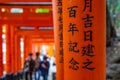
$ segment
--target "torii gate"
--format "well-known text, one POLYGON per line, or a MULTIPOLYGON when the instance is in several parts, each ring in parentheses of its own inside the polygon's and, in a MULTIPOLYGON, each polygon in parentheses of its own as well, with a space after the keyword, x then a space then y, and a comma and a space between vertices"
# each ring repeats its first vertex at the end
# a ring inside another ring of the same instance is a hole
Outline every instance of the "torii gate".
POLYGON ((45 27, 53 27, 52 13, 52 9, 51 2, 50 0, 45 0, 41 1, 37 0, 38 1, 33 2, 34 0, 29 1, 29 0, 24 1, 22 0, 17 0, 17 2, 15 0, 3 0, 1 1, 0 2, 0 17, 1 15, 0 22, 0 29, 1 27, 0 36, 1 36, 0 41, 0 75, 1 77, 3 74, 3 70, 5 69, 7 73, 9 73, 13 72, 13 73, 17 72, 21 70, 21 65, 20 50, 20 38, 24 38, 25 40, 25 46, 24 56, 24 61, 27 56, 28 51, 29 52, 31 52, 31 50, 30 46, 32 45, 32 41, 33 39, 38 41, 38 39, 36 39, 35 35, 39 35, 41 36, 36 38, 42 38, 42 41, 37 42, 40 43, 53 43, 54 41, 53 33, 53 29, 51 30, 41 30, 38 28, 45 27), (2 26, 6 26, 6 45, 6 66, 3 65, 3 61, 2 44, 2 26), (17 13, 10 13, 10 9, 13 8, 21 8, 25 11, 21 14, 17 13), (45 8, 49 9, 49 12, 47 13, 35 13, 35 9, 38 8, 45 8), (28 31, 22 30, 20 28, 21 26, 33 26, 34 30, 30 31, 29 29, 28 31), (26 6, 25 4, 21 4, 21 1, 22 2, 26 2, 26 6), (7 10, 5 12, 3 11, 2 13, 2 9, 3 9, 7 10), (41 2, 37 4, 36 2, 41 2), (28 45, 26 45, 26 44, 30 44, 28 45), (18 2, 20 2, 20 3, 17 3, 18 2), (27 3, 28 2, 30 3, 27 3), (34 37, 31 37, 32 36, 34 37))

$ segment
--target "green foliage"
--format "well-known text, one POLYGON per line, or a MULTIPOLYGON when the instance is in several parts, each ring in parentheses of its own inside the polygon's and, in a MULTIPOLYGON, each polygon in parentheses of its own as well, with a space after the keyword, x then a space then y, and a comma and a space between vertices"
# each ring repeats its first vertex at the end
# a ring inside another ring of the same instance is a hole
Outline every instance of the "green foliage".
POLYGON ((120 28, 120 0, 107 0, 107 5, 110 12, 110 13, 112 20, 113 23, 116 28, 120 28))

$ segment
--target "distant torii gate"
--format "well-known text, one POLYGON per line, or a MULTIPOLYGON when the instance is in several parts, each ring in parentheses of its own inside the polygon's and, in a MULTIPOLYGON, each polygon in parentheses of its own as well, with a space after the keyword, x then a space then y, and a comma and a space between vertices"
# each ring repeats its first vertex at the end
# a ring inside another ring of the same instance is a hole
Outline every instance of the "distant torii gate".
MULTIPOLYGON (((31 35, 31 34, 28 30, 28 33, 26 34, 27 33, 23 31, 23 34, 22 32, 18 32, 16 31, 18 26, 25 26, 25 25, 29 26, 31 25, 35 27, 37 31, 34 32, 35 33, 42 34, 42 36, 47 35, 50 39, 50 36, 53 40, 54 39, 53 35, 53 31, 51 30, 44 30, 46 31, 39 30, 37 29, 41 26, 51 26, 52 28, 53 24, 52 17, 51 6, 52 8, 51 4, 47 5, 46 4, 50 3, 51 0, 40 1, 38 2, 43 2, 42 4, 40 3, 41 4, 36 6, 34 5, 30 6, 30 3, 28 6, 22 5, 16 6, 18 5, 16 5, 13 6, 8 4, 12 4, 8 2, 13 2, 13 3, 17 1, 15 0, 4 0, 4 1, 2 0, 2 3, 0 0, 0 9, 5 8, 9 12, 5 13, 2 13, 2 11, 0 11, 0 17, 1 15, 0 24, 0 37, 1 35, 0 39, 0 43, 1 41, 0 46, 0 76, 4 75, 3 74, 3 70, 6 69, 7 73, 11 73, 12 72, 14 73, 20 70, 21 70, 20 53, 20 38, 22 37, 26 39, 28 38, 25 37, 20 35, 28 35, 28 34, 31 35), (8 25, 6 29, 6 36, 7 40, 6 43, 7 47, 6 45, 7 50, 6 53, 7 53, 6 58, 7 62, 6 60, 6 67, 2 67, 5 65, 3 65, 3 61, 2 44, 2 25, 3 25, 6 24, 8 25), (29 13, 29 9, 32 8, 36 9, 38 7, 45 8, 49 8, 50 10, 50 12, 49 13, 45 13, 44 15, 44 13, 38 14, 32 13, 34 12, 29 13), (14 14, 10 13, 10 10, 9 9, 13 7, 16 8, 23 8, 25 12, 22 14, 14 14), (45 1, 49 3, 44 3, 45 1), (2 5, 3 4, 5 5, 2 5), (7 6, 8 5, 10 6, 7 6), (30 15, 27 15, 28 14, 30 15)), ((29 49, 25 49, 25 52, 29 52, 27 50, 29 49)), ((26 1, 24 2, 28 2, 30 1, 26 1)), ((52 40, 51 40, 52 42, 54 41, 52 40)), ((22 2, 24 1, 19 1, 22 2)), ((29 51, 31 50, 30 48, 29 51)), ((17 2, 19 2, 18 0, 17 2)), ((33 34, 33 32, 31 33, 33 34)))

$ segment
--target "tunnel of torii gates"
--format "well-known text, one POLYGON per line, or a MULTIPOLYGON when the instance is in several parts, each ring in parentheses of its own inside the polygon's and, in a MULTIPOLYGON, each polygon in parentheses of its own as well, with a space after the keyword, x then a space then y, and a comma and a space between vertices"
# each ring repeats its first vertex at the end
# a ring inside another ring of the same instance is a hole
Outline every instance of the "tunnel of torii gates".
MULTIPOLYGON (((23 63, 28 56, 28 53, 31 52, 35 53, 36 52, 41 50, 39 50, 41 46, 42 45, 47 45, 50 47, 54 46, 53 21, 52 12, 52 8, 51 4, 46 4, 48 3, 43 4, 39 3, 38 5, 33 4, 35 3, 24 4, 20 5, 22 4, 16 3, 14 5, 15 0, 0 0, 0 76, 2 76, 4 71, 6 71, 7 75, 9 73, 13 73, 17 72, 21 70, 23 66, 23 63), (23 41, 24 43, 24 47, 21 43, 20 45, 20 41, 23 41), (21 44, 23 47, 23 49, 21 49, 21 44), (22 9, 21 11, 17 11, 20 9, 22 9), (4 55, 4 59, 3 57, 4 55)), ((50 51, 49 49, 48 54, 49 56, 53 56, 54 55, 52 50, 50 51)), ((42 0, 45 2, 52 2, 49 0, 42 0)), ((21 0, 17 0, 17 2, 21 1, 24 2, 21 0)), ((28 2, 30 0, 26 1, 28 2)))
POLYGON ((3 75, 3 70, 7 73, 13 72, 14 73, 19 71, 23 67, 21 67, 29 52, 34 52, 39 49, 40 45, 44 44, 45 43, 49 45, 54 45, 54 39, 55 41, 55 54, 56 58, 57 70, 56 79, 59 80, 106 80, 106 46, 105 40, 106 40, 106 6, 105 0, 51 0, 0 0, 0 34, 0 76, 3 75), (20 42, 23 41, 24 43, 24 49, 21 49, 21 45, 20 42), (36 49, 32 49, 34 48, 33 44, 36 44, 36 49), (53 27, 54 25, 54 29, 53 31, 53 27), (52 7, 53 4, 53 9, 52 7))

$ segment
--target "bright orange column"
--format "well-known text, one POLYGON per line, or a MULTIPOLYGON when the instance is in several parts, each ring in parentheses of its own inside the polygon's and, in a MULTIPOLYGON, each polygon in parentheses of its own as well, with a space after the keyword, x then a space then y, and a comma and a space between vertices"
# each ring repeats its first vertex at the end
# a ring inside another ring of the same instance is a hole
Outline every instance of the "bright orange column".
POLYGON ((18 63, 16 62, 18 61, 17 57, 18 59, 17 55, 18 57, 17 50, 17 35, 15 35, 15 55, 14 53, 15 57, 15 64, 14 62, 15 68, 15 72, 17 72, 18 63))
POLYGON ((17 41, 17 64, 18 62, 17 67, 17 71, 20 71, 21 69, 21 58, 20 45, 20 38, 21 38, 18 34, 17 41))
POLYGON ((24 37, 24 59, 25 61, 28 56, 27 47, 27 37, 24 37))
POLYGON ((21 61, 20 48, 20 36, 19 35, 15 35, 15 72, 17 72, 21 70, 21 61))
POLYGON ((31 46, 29 39, 29 37, 25 36, 24 39, 24 59, 25 61, 27 57, 28 59, 28 53, 32 51, 31 46))
POLYGON ((18 43, 17 41, 18 45, 17 49, 18 51, 17 50, 18 56, 18 69, 19 71, 23 68, 21 68, 22 63, 21 60, 22 58, 21 57, 20 44, 20 38, 22 37, 18 36, 18 41, 17 39, 18 43))
POLYGON ((0 76, 4 75, 3 74, 3 61, 2 48, 2 28, 0 24, 0 76))
POLYGON ((6 54, 6 72, 9 73, 11 72, 11 50, 10 46, 11 48, 10 44, 11 46, 10 33, 10 26, 8 26, 10 25, 6 26, 6 51, 7 49, 6 54))
MULTIPOLYGON (((15 71, 15 26, 11 25, 10 28, 10 30, 11 34, 10 32, 11 40, 10 38, 11 43, 10 47, 11 49, 11 72, 14 73, 15 71)), ((9 64, 9 66, 10 66, 10 65, 9 64)))
POLYGON ((55 55, 56 59, 57 71, 56 75, 56 79, 59 80, 64 80, 64 71, 63 64, 64 66, 63 54, 64 56, 63 47, 63 24, 62 9, 62 0, 52 0, 53 2, 53 13, 54 27, 54 31, 55 45, 55 51, 56 57, 55 55))
POLYGON ((26 40, 25 36, 23 37, 24 41, 24 61, 25 61, 27 56, 26 51, 26 40))
MULTIPOLYGON (((28 47, 27 45, 28 49, 28 53, 31 52, 32 52, 32 44, 30 40, 31 40, 28 36, 28 45, 27 43, 28 47)), ((33 54, 34 54, 34 53, 33 52, 33 54)))
POLYGON ((105 39, 106 41, 106 19, 105 21, 106 15, 106 5, 105 0, 63 0, 63 28, 64 36, 63 34, 64 50, 64 64, 65 62, 64 69, 64 80, 106 80, 106 47, 105 39))

